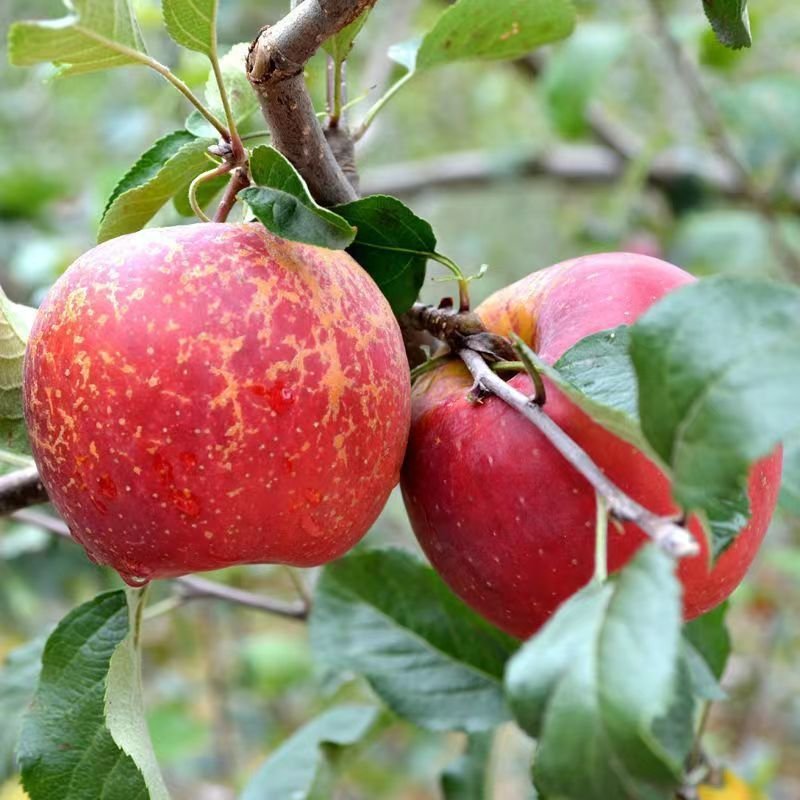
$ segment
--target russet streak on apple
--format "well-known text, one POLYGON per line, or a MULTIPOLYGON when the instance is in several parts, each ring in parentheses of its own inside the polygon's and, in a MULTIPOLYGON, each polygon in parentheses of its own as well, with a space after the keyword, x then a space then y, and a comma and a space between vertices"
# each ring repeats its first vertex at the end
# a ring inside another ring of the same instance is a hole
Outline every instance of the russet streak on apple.
POLYGON ((26 413, 34 454, 49 495, 74 534, 95 560, 112 565, 131 583, 252 561, 314 566, 342 554, 360 539, 379 513, 398 477, 410 420, 408 371, 400 333, 390 308, 372 280, 347 254, 280 240, 259 225, 201 224, 178 228, 146 230, 105 243, 81 257, 54 286, 43 305, 31 335, 25 368, 26 413))

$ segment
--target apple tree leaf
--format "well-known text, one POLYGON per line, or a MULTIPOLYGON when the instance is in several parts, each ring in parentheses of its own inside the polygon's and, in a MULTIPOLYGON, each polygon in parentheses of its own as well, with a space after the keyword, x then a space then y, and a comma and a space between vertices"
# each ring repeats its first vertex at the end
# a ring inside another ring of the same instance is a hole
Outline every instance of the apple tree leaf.
POLYGON ((781 441, 800 428, 800 289, 764 281, 716 277, 690 284, 672 292, 646 312, 631 329, 630 352, 637 376, 642 430, 656 453, 670 469, 675 500, 684 509, 704 511, 714 532, 713 549, 716 554, 730 542, 746 521, 749 510, 746 488, 751 463, 769 454, 781 441))
POLYGON ((196 51, 212 57, 216 49, 216 21, 218 5, 218 0, 162 0, 162 11, 167 32, 176 43, 188 49, 196 51))
POLYGON ((124 797, 133 800, 167 800, 168 794, 151 753, 144 720, 135 718, 141 711, 141 698, 135 699, 141 690, 136 652, 130 641, 129 610, 125 592, 116 591, 100 595, 69 613, 49 637, 44 649, 41 674, 31 707, 24 719, 17 749, 17 760, 21 770, 23 786, 32 800, 99 800, 112 797, 124 797))
POLYGON ((717 39, 724 45, 733 49, 752 46, 752 39, 746 0, 702 0, 704 9, 717 39))
POLYGON ((99 242, 139 230, 147 224, 161 207, 182 190, 194 177, 213 166, 205 152, 215 139, 198 139, 186 130, 179 130, 165 136, 148 149, 123 177, 111 193, 102 216, 98 234, 99 242))
POLYGON ((390 196, 372 195, 356 201, 335 207, 335 211, 357 229, 355 239, 347 250, 371 276, 388 300, 397 315, 407 311, 416 300, 425 278, 427 260, 436 250, 436 237, 430 224, 416 215, 399 200, 390 196))
MULTIPOLYGON (((680 585, 674 574, 674 562, 652 545, 644 546, 629 564, 604 584, 593 582, 565 602, 543 628, 510 660, 506 675, 506 687, 513 712, 522 729, 538 739, 533 780, 542 795, 574 800, 607 800, 612 797, 634 797, 650 800, 669 800, 680 779, 681 767, 676 743, 659 739, 655 729, 658 721, 666 718, 674 703, 679 664, 681 612, 680 585)), ((678 717, 685 720, 685 710, 678 717)))
POLYGON ((71 75, 142 62, 146 57, 146 49, 134 14, 128 0, 63 0, 69 14, 59 19, 42 21, 23 21, 14 23, 9 30, 9 59, 13 65, 28 66, 43 62, 51 62, 58 66, 60 75, 71 75))
POLYGON ((45 642, 44 638, 36 638, 9 653, 0 667, 0 714, 4 723, 0 728, 0 785, 17 773, 14 753, 22 723, 23 716, 33 698, 41 667, 40 663, 45 642))
POLYGON ((317 657, 331 668, 362 674, 393 712, 429 730, 464 730, 472 732, 486 730, 508 719, 509 714, 502 692, 502 678, 505 662, 517 647, 517 642, 491 625, 466 606, 448 588, 434 570, 405 551, 393 550, 360 551, 327 565, 318 584, 310 624, 312 646, 317 657))
POLYGON ((345 705, 330 709, 298 730, 271 755, 247 785, 238 800, 308 800, 324 775, 320 774, 328 767, 335 750, 355 744, 369 733, 379 717, 379 709, 373 706, 345 705))
POLYGON ((238 197, 246 202, 260 222, 273 233, 286 239, 332 249, 344 249, 354 241, 356 230, 342 216, 318 205, 313 199, 303 179, 288 159, 271 146, 261 145, 252 150, 250 160, 251 174, 256 185, 240 192, 238 197))

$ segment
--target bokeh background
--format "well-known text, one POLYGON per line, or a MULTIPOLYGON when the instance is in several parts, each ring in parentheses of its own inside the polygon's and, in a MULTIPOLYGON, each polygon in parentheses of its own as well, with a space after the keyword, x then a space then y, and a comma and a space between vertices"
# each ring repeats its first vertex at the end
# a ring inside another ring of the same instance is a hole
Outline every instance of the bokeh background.
MULTIPOLYGON (((668 9, 671 35, 714 100, 712 123, 679 74, 646 4, 635 0, 578 1, 581 20, 573 38, 516 63, 455 65, 419 76, 389 105, 360 146, 359 159, 364 190, 396 193, 433 224, 443 251, 471 273, 488 263, 488 274, 471 285, 475 301, 534 270, 585 252, 630 249, 664 257, 699 275, 726 273, 800 281, 800 14, 795 0, 760 0, 751 10, 755 43, 751 51, 731 52, 715 43, 697 0, 674 1, 668 9), (731 149, 750 177, 745 182, 725 150, 731 149)), ((106 196, 131 164, 157 138, 181 126, 190 109, 165 81, 141 67, 54 81, 49 66, 24 70, 8 67, 3 45, 0 69, 0 280, 10 298, 33 305, 74 258, 91 246, 106 196)), ((216 603, 198 602, 153 620, 147 628, 146 678, 149 719, 158 754, 178 800, 228 800, 269 753, 304 722, 342 698, 369 698, 365 684, 332 679, 312 663, 304 626, 216 603)), ((724 682, 731 699, 711 716, 709 743, 712 753, 775 799, 800 798, 800 523, 800 498, 787 483, 781 510, 753 571, 732 600, 729 616, 736 648, 724 682)), ((0 656, 50 628, 70 607, 119 582, 114 575, 89 563, 77 546, 55 539, 35 526, 3 521, 0 528, 0 656)), ((439 797, 438 775, 463 746, 458 736, 431 735, 389 719, 379 733, 341 764, 336 799, 426 800, 439 797)), ((356 122, 395 74, 385 49, 423 29, 442 8, 442 0, 380 0, 349 63, 350 99, 364 98, 349 113, 356 122)), ((136 0, 137 11, 150 51, 194 87, 202 88, 208 70, 202 56, 179 51, 165 38, 157 0, 136 0)), ((495 749, 495 799, 524 800, 530 746, 511 726, 501 731, 495 749)), ((289 0, 222 0, 221 42, 249 41, 262 25, 281 16, 289 0)), ((281 568, 251 567, 215 576, 238 586, 292 597, 292 582, 281 568)), ((415 547, 399 498, 394 497, 366 542, 415 547)), ((5 0, 0 6, 0 28, 4 33, 13 19, 61 16, 60 0, 5 0)), ((319 57, 309 65, 308 78, 323 109, 324 61, 319 57)), ((453 291, 433 267, 424 297, 435 301, 453 291)), ((0 733, 0 787, 9 776, 7 744, 0 733)), ((163 224, 189 222, 170 204, 156 220, 163 224)), ((0 790, 2 800, 19 796, 10 783, 0 790)), ((264 127, 256 114, 243 129, 252 132, 264 127)), ((786 454, 791 464, 800 461, 797 447, 786 454)))

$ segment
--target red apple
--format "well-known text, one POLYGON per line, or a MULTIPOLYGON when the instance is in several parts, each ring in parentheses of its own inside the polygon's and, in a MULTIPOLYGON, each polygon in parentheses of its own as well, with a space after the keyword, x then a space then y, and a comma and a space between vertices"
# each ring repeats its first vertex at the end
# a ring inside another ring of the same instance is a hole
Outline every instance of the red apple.
MULTIPOLYGON (((480 613, 511 634, 524 638, 537 630, 563 601, 591 580, 594 563, 595 494, 588 483, 527 420, 495 397, 476 405, 466 400, 472 379, 459 361, 453 361, 417 380, 412 393, 412 428, 401 484, 413 528, 431 562, 458 595, 480 613)), ((640 254, 605 254, 579 258, 533 274, 493 295, 476 310, 489 330, 502 334, 517 333, 551 364, 580 338, 604 329, 632 322, 664 294, 694 278, 673 265, 640 254)), ((738 585, 755 555, 769 523, 779 492, 781 457, 779 452, 755 465, 750 476, 751 521, 712 568, 699 522, 695 518, 689 524, 702 548, 702 555, 681 561, 678 573, 683 584, 685 617, 692 618, 718 605, 738 585)), ((633 498, 660 515, 676 512, 667 478, 645 455, 596 424, 545 379, 547 394, 546 412, 585 449, 611 479, 633 498)), ((621 533, 609 530, 608 567, 614 571, 626 563, 647 538, 634 524, 626 524, 621 533)), ((520 373, 509 382, 525 394, 533 394, 531 380, 520 373)))
POLYGON ((389 306, 374 282, 348 254, 280 240, 259 225, 200 224, 183 227, 146 230, 106 242, 80 257, 56 283, 43 304, 30 337, 24 373, 25 412, 35 459, 54 505, 94 560, 114 567, 130 583, 245 563, 320 564, 342 555, 360 539, 378 515, 398 477, 408 433, 410 409, 408 369, 399 328, 389 306))

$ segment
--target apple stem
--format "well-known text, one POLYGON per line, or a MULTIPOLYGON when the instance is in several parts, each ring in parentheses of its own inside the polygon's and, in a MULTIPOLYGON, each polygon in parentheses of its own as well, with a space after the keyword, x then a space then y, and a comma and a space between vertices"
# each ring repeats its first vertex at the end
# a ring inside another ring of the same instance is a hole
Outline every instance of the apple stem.
POLYGON ((605 500, 610 514, 621 522, 633 522, 663 550, 674 557, 697 555, 701 550, 690 530, 676 522, 675 518, 659 516, 640 505, 611 481, 585 451, 546 414, 544 410, 493 372, 480 353, 464 347, 458 354, 474 378, 484 391, 494 395, 516 410, 532 423, 605 500))

